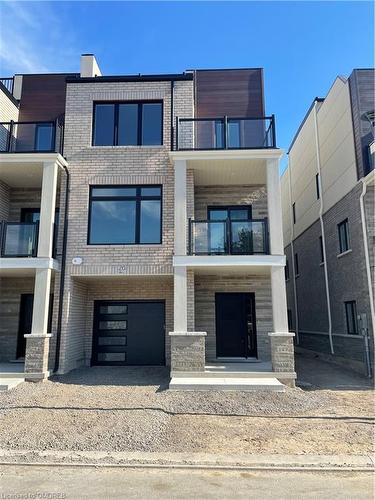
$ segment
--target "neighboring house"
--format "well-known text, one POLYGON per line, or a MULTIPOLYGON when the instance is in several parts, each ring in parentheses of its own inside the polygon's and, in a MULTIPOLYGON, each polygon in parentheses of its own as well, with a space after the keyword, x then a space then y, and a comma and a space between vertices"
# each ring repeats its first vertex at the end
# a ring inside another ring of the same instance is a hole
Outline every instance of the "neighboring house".
POLYGON ((1 207, 4 223, 1 261, 1 300, 0 362, 25 357, 25 379, 43 379, 53 372, 64 373, 79 367, 94 365, 170 365, 173 387, 192 387, 192 376, 211 377, 206 365, 221 361, 226 372, 232 372, 228 362, 242 362, 243 369, 232 369, 254 378, 252 384, 278 389, 279 380, 293 386, 295 380, 293 334, 288 332, 282 231, 279 160, 283 152, 276 147, 274 116, 265 117, 262 69, 224 70, 197 70, 168 75, 102 76, 93 55, 81 56, 81 75, 15 75, 13 92, 0 89, 7 106, 2 108, 1 122, 50 121, 42 124, 2 123, 3 151, 0 157, 1 207))
POLYGON ((297 345, 367 374, 373 373, 374 353, 374 245, 375 241, 374 186, 374 82, 375 74, 373 69, 358 69, 353 71, 349 78, 338 77, 324 99, 316 98, 307 113, 290 147, 288 167, 282 177, 283 221, 285 251, 287 259, 286 274, 289 326, 296 334, 297 345))

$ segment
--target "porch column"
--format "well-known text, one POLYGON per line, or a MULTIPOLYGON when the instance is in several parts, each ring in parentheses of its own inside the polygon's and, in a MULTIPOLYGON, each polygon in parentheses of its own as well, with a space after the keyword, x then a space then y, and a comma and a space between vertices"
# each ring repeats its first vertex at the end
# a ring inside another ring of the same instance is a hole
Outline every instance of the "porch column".
MULTIPOLYGON (((271 349, 272 367, 275 372, 282 372, 289 375, 294 374, 294 350, 293 341, 294 333, 288 331, 287 307, 286 294, 285 276, 283 267, 276 266, 271 268, 271 287, 272 303, 273 331, 268 334, 271 341, 271 349)), ((282 227, 282 213, 279 168, 279 160, 272 159, 267 161, 267 193, 270 245, 270 253, 273 255, 284 255, 282 227)), ((294 385, 294 379, 288 377, 285 381, 290 385, 294 385)))
POLYGON ((49 162, 43 164, 43 173, 41 199, 40 219, 39 226, 38 248, 37 257, 52 257, 53 240, 55 216, 58 166, 56 162, 49 162))
MULTIPOLYGON (((189 373, 200 371, 204 371, 205 363, 205 339, 206 333, 191 331, 194 324, 194 317, 188 317, 194 315, 194 276, 192 272, 188 270, 186 266, 174 267, 174 331, 169 333, 171 341, 171 375, 181 372, 189 373)), ((175 226, 174 233, 175 237, 174 250, 175 255, 182 256, 187 254, 187 172, 185 160, 175 160, 175 226)))
POLYGON ((50 296, 51 280, 52 270, 48 268, 46 269, 36 269, 35 275, 34 296, 32 324, 31 334, 25 335, 26 341, 25 368, 25 379, 34 381, 43 380, 48 377, 48 365, 49 345, 51 334, 48 330, 48 323, 50 296))

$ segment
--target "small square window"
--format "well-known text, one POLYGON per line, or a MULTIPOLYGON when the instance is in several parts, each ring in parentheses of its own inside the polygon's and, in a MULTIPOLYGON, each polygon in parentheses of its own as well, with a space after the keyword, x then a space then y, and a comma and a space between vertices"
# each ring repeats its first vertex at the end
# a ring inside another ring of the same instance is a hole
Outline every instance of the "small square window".
POLYGON ((316 193, 317 199, 320 199, 320 180, 319 173, 317 173, 315 178, 316 184, 316 193))
POLYGON ((358 330, 357 315, 356 305, 356 301, 349 301, 344 303, 345 307, 346 320, 347 326, 347 333, 353 335, 359 334, 358 330))
POLYGON ((339 246, 340 253, 342 253, 349 250, 350 249, 349 230, 348 219, 346 219, 339 224, 338 224, 339 246))
POLYGON ((297 252, 294 256, 295 268, 295 275, 298 276, 299 276, 299 263, 298 256, 297 252))
POLYGON ((324 256, 323 241, 322 236, 319 236, 319 241, 320 257, 320 262, 323 263, 324 263, 324 256))

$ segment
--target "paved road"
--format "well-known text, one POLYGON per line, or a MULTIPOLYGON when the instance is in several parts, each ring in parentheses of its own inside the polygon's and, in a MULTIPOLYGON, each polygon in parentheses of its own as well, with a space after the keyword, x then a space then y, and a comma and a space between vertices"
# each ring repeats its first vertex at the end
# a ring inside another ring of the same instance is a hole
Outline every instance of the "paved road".
POLYGON ((210 471, 161 469, 87 468, 0 466, 0 499, 9 498, 33 498, 31 494, 44 493, 59 493, 63 496, 35 496, 34 498, 97 499, 124 499, 128 500, 139 499, 195 499, 232 499, 271 500, 314 499, 339 499, 372 500, 374 496, 374 488, 373 475, 369 473, 289 472, 263 471, 210 471))

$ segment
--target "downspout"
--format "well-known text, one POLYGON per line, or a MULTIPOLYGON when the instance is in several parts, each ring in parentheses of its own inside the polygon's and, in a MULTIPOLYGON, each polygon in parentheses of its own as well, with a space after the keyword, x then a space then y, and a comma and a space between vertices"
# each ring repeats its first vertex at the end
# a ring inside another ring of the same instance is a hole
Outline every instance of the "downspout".
POLYGON ((66 262, 67 244, 68 222, 69 201, 70 185, 70 174, 66 166, 63 166, 66 174, 65 204, 64 223, 63 238, 61 260, 60 282, 59 299, 59 305, 57 326, 56 333, 56 346, 55 357, 54 372, 56 373, 59 368, 60 355, 61 339, 62 319, 63 311, 63 302, 65 283, 65 274, 66 262))
MULTIPOLYGON (((366 227, 366 220, 364 204, 364 196, 366 195, 367 187, 367 183, 366 179, 361 178, 362 186, 362 191, 360 197, 360 207, 361 219, 363 238, 365 258, 366 271, 368 284, 368 290, 370 302, 371 320, 373 335, 375 331, 375 312, 373 291, 372 286, 372 282, 370 262, 368 247, 368 241, 366 227)), ((369 375, 371 372, 371 368, 370 366, 367 367, 369 375)))
POLYGON ((174 149, 174 82, 175 84, 174 80, 171 80, 171 119, 170 142, 170 150, 173 151, 174 149))
POLYGON ((314 114, 315 136, 315 141, 317 161, 318 175, 318 182, 320 197, 320 204, 319 215, 321 230, 324 262, 324 266, 325 283, 327 304, 328 320, 328 331, 331 354, 334 355, 334 351, 332 335, 332 324, 331 311, 330 294, 329 287, 326 250, 325 233, 324 229, 323 212, 324 211, 323 194, 321 176, 321 171, 320 154, 318 133, 317 112, 317 101, 315 101, 314 106, 314 114))
POLYGON ((295 271, 294 254, 294 245, 293 241, 294 237, 294 225, 292 209, 292 199, 291 176, 291 166, 292 166, 290 157, 289 156, 288 175, 288 181, 290 206, 289 215, 290 213, 291 235, 291 253, 292 275, 293 282, 294 300, 295 317, 296 327, 296 342, 299 346, 299 326, 298 309, 298 305, 296 285, 295 271))

